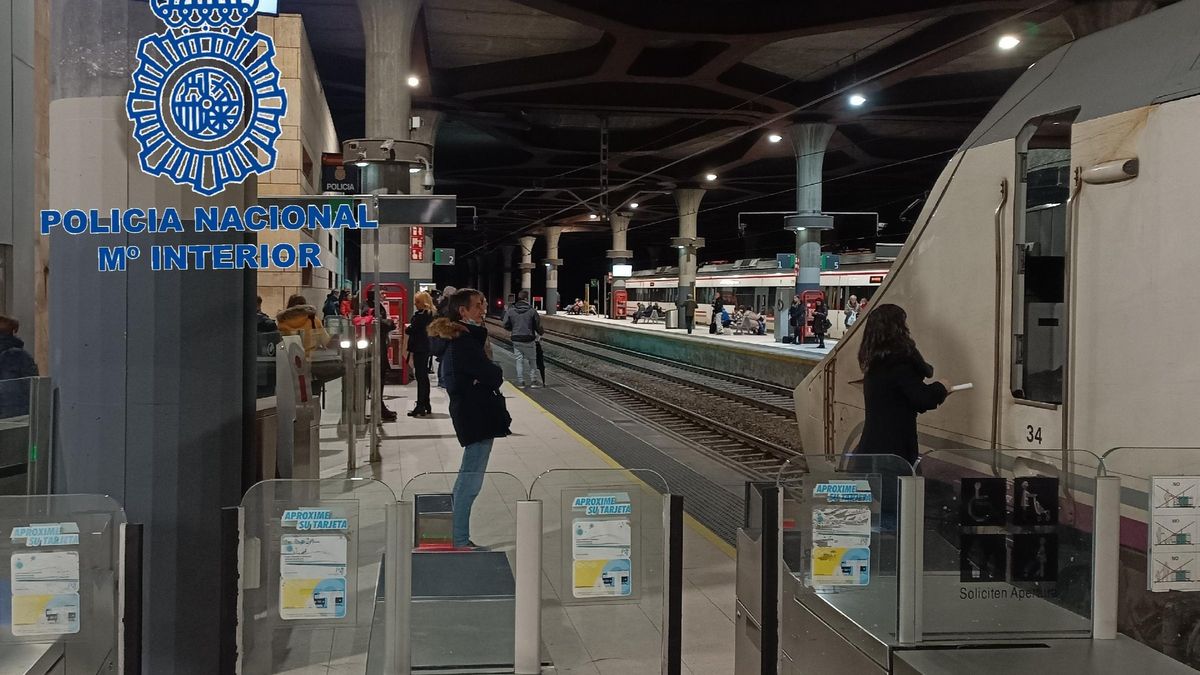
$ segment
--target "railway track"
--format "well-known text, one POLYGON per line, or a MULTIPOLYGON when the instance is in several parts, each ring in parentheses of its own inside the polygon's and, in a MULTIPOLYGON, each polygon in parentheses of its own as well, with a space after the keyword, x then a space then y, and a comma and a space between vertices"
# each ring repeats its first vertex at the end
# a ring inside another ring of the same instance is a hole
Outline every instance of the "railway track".
MULTIPOLYGON (((795 449, 760 437, 697 411, 698 406, 682 406, 627 383, 620 382, 579 364, 570 362, 547 353, 545 357, 548 364, 552 364, 561 378, 565 373, 569 382, 593 392, 602 391, 606 401, 687 442, 708 456, 755 479, 775 479, 783 465, 790 459, 803 456, 795 449)), ((668 378, 656 369, 652 373, 677 385, 691 398, 716 404, 729 411, 727 419, 745 420, 747 415, 756 415, 766 423, 795 425, 790 412, 777 405, 771 411, 747 402, 748 393, 726 391, 710 382, 695 383, 676 375, 668 378)), ((573 349, 557 339, 550 343, 553 347, 566 348, 585 356, 613 363, 635 370, 640 366, 630 366, 612 356, 598 354, 588 349, 573 349)), ((493 330, 491 337, 496 341, 507 346, 512 344, 507 337, 493 330)), ((498 325, 489 321, 490 327, 494 329, 498 325)))

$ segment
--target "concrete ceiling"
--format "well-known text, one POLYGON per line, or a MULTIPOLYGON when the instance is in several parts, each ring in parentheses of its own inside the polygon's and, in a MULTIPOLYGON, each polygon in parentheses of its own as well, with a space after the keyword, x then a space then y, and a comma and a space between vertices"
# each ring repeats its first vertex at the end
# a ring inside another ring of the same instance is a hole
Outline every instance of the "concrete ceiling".
MULTIPOLYGON (((490 247, 520 231, 599 209, 601 127, 608 128, 610 210, 640 194, 633 235, 663 239, 674 227, 671 197, 651 192, 702 181, 708 171, 720 175, 702 202, 701 232, 735 228, 737 211, 788 209, 794 199, 794 162, 788 142, 770 144, 765 135, 800 120, 826 120, 838 126, 825 159, 825 205, 828 210, 880 210, 889 221, 928 189, 948 157, 1003 92, 1032 62, 1074 37, 1065 16, 1098 11, 1117 0, 1001 0, 966 2, 915 0, 805 2, 781 0, 426 0, 418 23, 414 63, 423 65, 429 88, 413 104, 444 112, 434 158, 439 191, 457 193, 461 204, 478 207, 479 226, 462 230, 460 247, 490 247), (997 50, 995 41, 1005 32, 1021 35, 1022 44, 1008 53, 997 50), (847 94, 861 90, 870 101, 859 109, 846 105, 847 94)), ((301 10, 342 138, 362 135, 362 33, 354 0, 305 0, 301 10)))

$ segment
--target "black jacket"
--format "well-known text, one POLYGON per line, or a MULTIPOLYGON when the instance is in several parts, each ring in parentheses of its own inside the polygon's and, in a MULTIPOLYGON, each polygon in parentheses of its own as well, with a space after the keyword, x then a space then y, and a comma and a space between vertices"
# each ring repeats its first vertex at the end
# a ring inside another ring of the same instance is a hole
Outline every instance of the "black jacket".
POLYGON ((500 367, 487 358, 483 348, 489 334, 485 328, 441 317, 432 321, 428 329, 429 335, 447 341, 443 362, 444 375, 450 400, 449 411, 458 440, 463 446, 486 439, 504 437, 510 434, 511 418, 507 411, 504 398, 498 391, 503 382, 503 374, 500 367))
POLYGON ((0 335, 0 389, 0 419, 28 414, 29 410, 29 380, 23 379, 38 376, 38 368, 32 356, 25 350, 23 340, 13 335, 0 335))
POLYGON ((323 305, 322 312, 322 316, 335 316, 340 314, 340 302, 338 294, 331 292, 327 296, 323 305))
POLYGON ((414 353, 428 353, 430 349, 430 341, 427 330, 433 319, 432 313, 426 310, 418 310, 413 315, 409 326, 404 330, 408 337, 408 351, 414 353))
POLYGON ((799 327, 805 325, 807 321, 806 320, 807 310, 804 304, 792 304, 788 310, 789 324, 794 327, 799 327))
POLYGON ((811 324, 814 334, 823 335, 827 332, 829 326, 827 326, 828 316, 828 310, 816 309, 813 314, 811 324))
POLYGON ((901 355, 885 357, 871 364, 864 379, 865 421, 862 436, 854 454, 896 454, 912 463, 918 457, 917 415, 938 407, 949 393, 941 383, 924 384, 924 379, 933 376, 933 369, 918 354, 905 356, 901 355))

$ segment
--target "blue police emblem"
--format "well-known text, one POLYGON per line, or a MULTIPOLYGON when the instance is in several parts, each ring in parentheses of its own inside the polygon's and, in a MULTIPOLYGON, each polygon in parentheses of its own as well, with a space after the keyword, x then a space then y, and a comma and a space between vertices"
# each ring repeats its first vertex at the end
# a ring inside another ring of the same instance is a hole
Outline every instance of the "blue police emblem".
POLYGON ((134 127, 133 134, 140 147, 138 158, 143 171, 150 175, 169 177, 175 184, 191 186, 196 193, 209 196, 222 192, 229 185, 243 182, 249 175, 269 172, 276 164, 275 142, 281 134, 281 121, 286 113, 287 96, 280 84, 280 73, 274 64, 275 48, 270 36, 245 30, 244 25, 257 11, 259 0, 150 0, 152 11, 167 25, 167 32, 143 37, 139 42, 132 89, 127 96, 126 113, 134 127))

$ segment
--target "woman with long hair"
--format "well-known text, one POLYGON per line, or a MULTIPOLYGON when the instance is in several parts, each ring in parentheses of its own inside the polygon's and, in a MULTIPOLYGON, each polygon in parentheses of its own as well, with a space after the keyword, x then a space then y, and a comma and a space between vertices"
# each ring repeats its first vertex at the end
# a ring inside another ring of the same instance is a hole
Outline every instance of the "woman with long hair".
POLYGON ((922 357, 909 333, 904 310, 895 304, 883 304, 873 309, 867 317, 858 354, 859 365, 864 374, 865 421, 862 436, 853 454, 895 454, 914 464, 918 456, 917 415, 939 406, 951 392, 947 381, 924 382, 933 376, 933 368, 922 357))
POLYGON ((405 331, 407 338, 407 347, 417 385, 417 397, 414 409, 407 414, 411 417, 426 417, 431 414, 430 395, 430 342, 427 330, 433 318, 434 303, 429 292, 420 292, 414 298, 415 311, 405 331))

